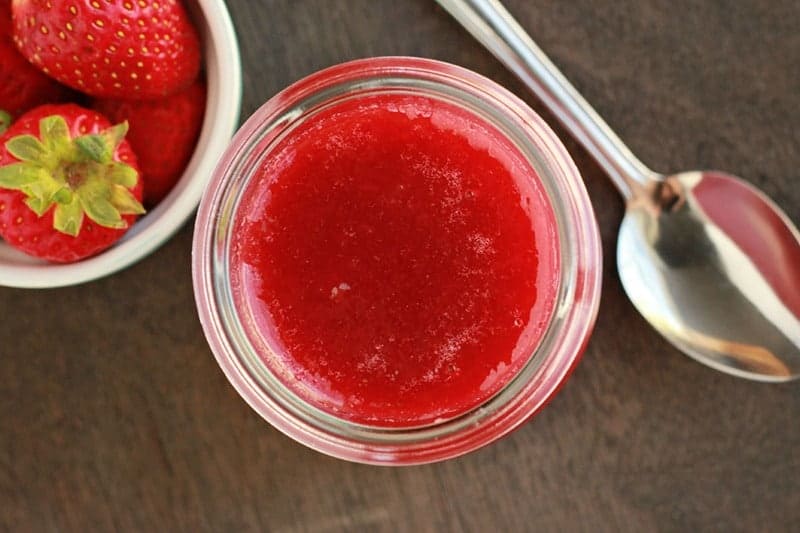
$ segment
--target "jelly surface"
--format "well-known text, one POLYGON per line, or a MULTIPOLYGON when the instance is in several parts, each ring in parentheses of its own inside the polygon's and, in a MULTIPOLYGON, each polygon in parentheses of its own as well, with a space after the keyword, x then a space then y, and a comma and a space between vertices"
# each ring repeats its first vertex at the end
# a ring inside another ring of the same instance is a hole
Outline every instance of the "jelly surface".
POLYGON ((273 147, 248 185, 235 215, 231 252, 232 282, 236 307, 267 367, 292 391, 317 408, 352 422, 389 427, 412 427, 449 419, 477 407, 499 391, 531 357, 552 316, 559 280, 558 242, 553 212, 537 174, 515 145, 484 119, 452 103, 422 95, 383 93, 341 101, 305 119, 273 147))

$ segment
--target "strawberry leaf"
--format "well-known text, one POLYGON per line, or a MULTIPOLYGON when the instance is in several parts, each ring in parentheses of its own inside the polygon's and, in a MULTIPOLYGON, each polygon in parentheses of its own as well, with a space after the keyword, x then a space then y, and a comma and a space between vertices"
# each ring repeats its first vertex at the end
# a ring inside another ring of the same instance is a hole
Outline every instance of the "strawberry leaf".
POLYGON ((83 210, 81 206, 81 200, 77 197, 73 197, 71 202, 57 205, 54 212, 54 228, 59 231, 73 236, 77 236, 80 230, 83 220, 83 210))
POLYGON ((88 202, 82 199, 81 204, 86 215, 97 224, 105 227, 117 229, 123 229, 127 227, 126 221, 122 219, 120 214, 109 201, 103 198, 98 198, 91 202, 88 202))
POLYGON ((128 189, 120 185, 116 185, 112 189, 110 201, 113 206, 117 209, 120 214, 144 214, 145 210, 141 204, 128 189))
POLYGON ((0 134, 4 133, 6 129, 11 125, 12 119, 11 115, 7 112, 1 109, 0 110, 0 134))
POLYGON ((48 153, 47 149, 37 138, 32 135, 19 135, 6 142, 6 148, 10 154, 21 161, 40 163, 46 159, 48 153))
POLYGON ((127 134, 129 128, 127 120, 110 127, 103 131, 100 135, 105 141, 110 148, 112 154, 114 153, 127 134))
POLYGON ((117 164, 113 164, 108 170, 106 176, 108 180, 115 184, 129 188, 133 188, 136 184, 138 180, 138 172, 132 167, 125 164, 119 163, 117 164))
POLYGON ((40 179, 42 175, 42 169, 36 166, 24 163, 15 163, 0 168, 0 186, 7 189, 20 190, 24 187, 29 185, 40 179))
POLYGON ((94 134, 77 137, 74 142, 84 157, 99 163, 107 163, 112 160, 113 150, 107 141, 102 135, 94 134))
POLYGON ((30 198, 35 198, 48 204, 52 203, 57 193, 66 187, 49 177, 46 172, 42 171, 42 177, 31 183, 25 185, 20 189, 30 198))
POLYGON ((60 189, 53 195, 52 199, 59 203, 64 204, 72 202, 74 196, 71 190, 67 186, 60 189))
POLYGON ((39 124, 40 132, 40 137, 49 150, 56 153, 62 154, 68 151, 71 138, 67 124, 63 117, 57 115, 53 115, 41 119, 39 124))
POLYGON ((39 197, 32 196, 25 199, 25 204, 40 217, 46 212, 51 205, 51 203, 39 197))
POLYGON ((78 192, 81 207, 87 216, 97 224, 105 227, 121 229, 127 227, 127 223, 122 219, 120 213, 112 204, 109 200, 110 192, 100 180, 88 183, 80 188, 78 192))

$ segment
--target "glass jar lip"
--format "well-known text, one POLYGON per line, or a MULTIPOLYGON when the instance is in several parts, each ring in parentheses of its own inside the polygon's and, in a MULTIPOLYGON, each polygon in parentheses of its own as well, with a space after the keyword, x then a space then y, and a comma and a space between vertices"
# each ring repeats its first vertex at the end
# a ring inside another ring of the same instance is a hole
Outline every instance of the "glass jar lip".
POLYGON ((265 103, 243 125, 220 160, 199 207, 193 243, 193 274, 195 295, 202 326, 217 361, 236 390, 268 422, 297 441, 329 455, 353 461, 378 464, 412 464, 436 461, 461 455, 503 437, 533 415, 556 393, 577 363, 594 324, 599 302, 601 269, 601 249, 596 221, 578 170, 554 133, 534 111, 497 83, 464 68, 434 60, 405 57, 382 57, 352 61, 327 68, 292 84, 265 103), (537 358, 537 369, 530 369, 526 379, 497 406, 497 395, 458 423, 445 432, 423 428, 400 431, 381 431, 377 428, 354 429, 346 424, 341 427, 300 417, 277 396, 286 391, 267 390, 243 360, 241 340, 235 333, 232 304, 221 287, 229 286, 225 229, 237 202, 232 184, 254 156, 268 149, 270 142, 263 142, 303 116, 304 111, 298 103, 316 99, 324 102, 332 88, 347 86, 356 89, 412 78, 432 80, 444 87, 451 86, 488 102, 526 135, 537 156, 551 171, 546 193, 551 204, 562 209, 556 216, 559 232, 562 278, 553 319, 544 338, 550 337, 548 352, 540 359, 533 355, 523 369, 529 368, 537 358))

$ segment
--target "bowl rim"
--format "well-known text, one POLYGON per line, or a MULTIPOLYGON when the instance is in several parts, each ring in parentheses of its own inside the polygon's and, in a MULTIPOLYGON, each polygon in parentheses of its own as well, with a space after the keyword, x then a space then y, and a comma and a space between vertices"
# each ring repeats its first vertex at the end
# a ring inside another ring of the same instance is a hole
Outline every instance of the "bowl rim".
POLYGON ((195 149, 191 159, 175 187, 157 206, 136 222, 128 232, 113 246, 97 255, 77 262, 66 264, 49 263, 26 255, 0 241, 0 286, 19 288, 53 288, 80 284, 110 275, 144 258, 172 237, 194 213, 209 181, 218 158, 224 151, 238 124, 241 109, 242 91, 242 72, 240 51, 236 32, 225 2, 221 0, 196 0, 205 25, 203 43, 206 65, 207 100, 203 125, 197 143, 202 150, 195 149), (12 258, 14 263, 3 263, 3 258, 12 258))

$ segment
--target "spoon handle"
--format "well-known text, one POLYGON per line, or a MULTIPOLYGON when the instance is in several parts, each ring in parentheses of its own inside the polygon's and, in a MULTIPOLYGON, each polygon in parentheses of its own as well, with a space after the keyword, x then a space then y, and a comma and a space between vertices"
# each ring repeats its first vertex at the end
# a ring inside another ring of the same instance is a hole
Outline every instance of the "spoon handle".
POLYGON ((531 89, 590 153, 607 173, 626 200, 630 199, 638 188, 657 175, 638 160, 621 140, 548 58, 498 0, 438 0, 436 1, 531 89))

